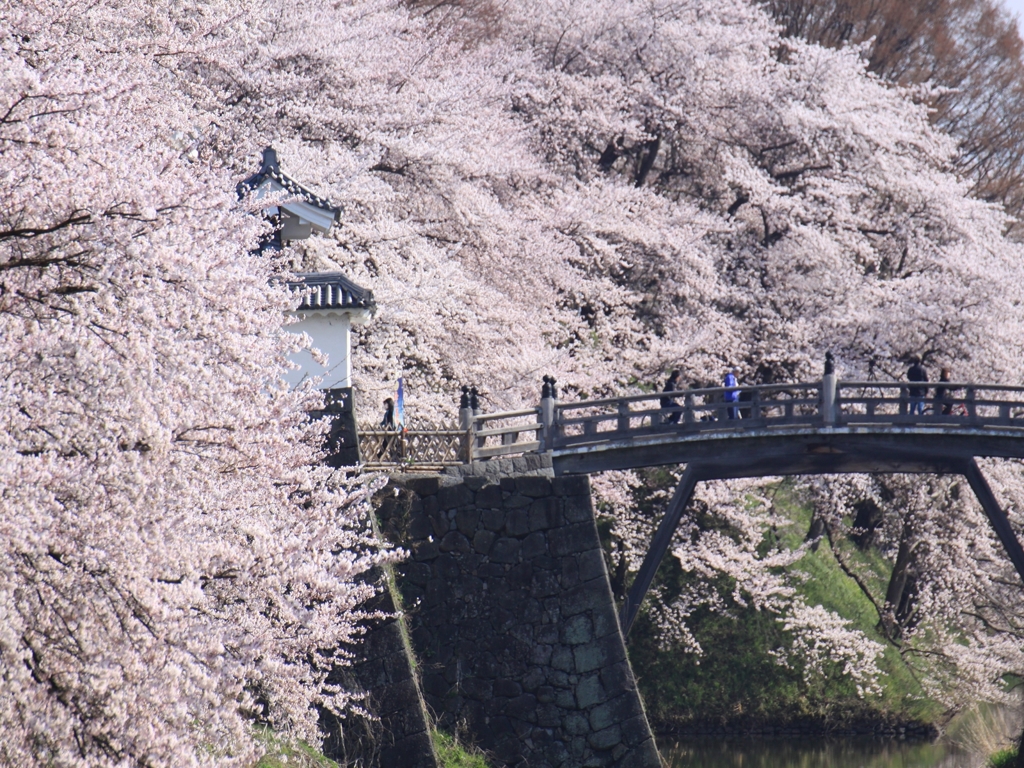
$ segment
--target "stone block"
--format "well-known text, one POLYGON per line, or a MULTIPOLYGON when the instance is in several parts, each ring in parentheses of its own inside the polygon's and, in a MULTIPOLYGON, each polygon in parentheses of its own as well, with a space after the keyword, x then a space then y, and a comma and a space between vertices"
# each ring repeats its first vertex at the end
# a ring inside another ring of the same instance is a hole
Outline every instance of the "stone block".
POLYGON ((631 690, 635 690, 635 684, 628 663, 624 660, 604 667, 600 672, 601 681, 605 689, 613 695, 623 691, 631 690))
POLYGON ((619 745, 622 741, 622 734, 621 729, 618 725, 614 725, 603 730, 595 732, 588 736, 587 741, 589 746, 596 750, 607 750, 619 745))
POLYGON ((543 598, 559 594, 561 590, 558 578, 552 573, 547 571, 535 571, 530 591, 531 597, 538 598, 543 598))
POLYGON ((546 555, 542 555, 534 559, 534 566, 537 568, 552 571, 556 571, 560 569, 560 560, 546 555))
POLYGON ((555 698, 555 704, 560 708, 564 710, 569 711, 576 709, 576 701, 572 691, 568 689, 558 689, 555 698))
POLYGON ((557 647, 553 652, 550 664, 554 669, 569 672, 575 670, 575 661, 573 651, 564 647, 557 647))
POLYGON ((420 562, 407 562, 399 565, 398 569, 401 579, 420 586, 425 586, 429 579, 432 570, 428 564, 420 562))
POLYGON ((583 713, 573 713, 566 715, 563 719, 562 726, 568 735, 576 736, 588 734, 591 730, 590 724, 588 718, 583 713))
POLYGON ((601 643, 593 642, 588 644, 577 646, 573 648, 573 653, 574 663, 573 668, 577 673, 582 674, 598 670, 612 661, 609 657, 605 649, 601 643))
POLYGON ((623 736, 623 742, 629 747, 635 747, 651 739, 652 735, 649 725, 646 719, 642 714, 623 721, 621 725, 623 736))
POLYGON ((405 478, 402 484, 405 488, 422 497, 437 494, 440 489, 440 477, 433 475, 434 476, 411 477, 405 478))
POLYGON ((515 491, 516 487, 516 480, 514 477, 501 477, 500 482, 500 487, 503 492, 511 493, 515 491))
POLYGON ((461 533, 467 537, 472 537, 475 533, 478 527, 480 519, 480 511, 475 507, 465 507, 457 511, 455 520, 457 528, 461 533))
POLYGON ((552 644, 558 642, 559 630, 558 624, 545 624, 536 628, 535 637, 537 642, 552 644))
POLYGON ((516 478, 516 488, 519 494, 534 498, 541 498, 552 495, 551 479, 539 476, 526 476, 516 478))
MULTIPOLYGON (((461 571, 458 560, 451 553, 440 554, 433 562, 433 573, 439 577, 446 580, 451 580, 457 577, 461 571)), ((466 545, 468 548, 468 541, 466 545)))
POLYGON ((481 516, 481 523, 486 530, 496 532, 502 529, 505 524, 505 510, 500 509, 487 509, 482 511, 481 516))
POLYGON ((472 545, 475 552, 484 555, 488 554, 493 543, 496 538, 496 534, 489 530, 478 530, 474 536, 472 541, 472 545))
POLYGON ((535 666, 525 674, 520 681, 524 691, 534 691, 545 682, 545 675, 543 670, 535 666))
POLYGON ((606 577, 607 572, 604 553, 600 546, 580 553, 578 556, 579 576, 582 581, 589 581, 594 579, 606 577))
POLYGON ((540 628, 544 613, 542 606, 539 600, 531 599, 526 599, 523 603, 520 613, 521 620, 534 626, 535 630, 535 639, 540 628))
POLYGON ((591 674, 582 677, 576 688, 576 700, 580 709, 587 709, 604 701, 608 697, 599 674, 591 674))
POLYGON ((617 616, 611 603, 604 609, 597 609, 593 612, 592 621, 593 619, 595 637, 602 638, 608 635, 621 633, 617 616))
POLYGON ((579 523, 553 529, 547 533, 551 555, 558 556, 563 556, 591 550, 600 545, 598 543, 596 529, 592 521, 588 524, 579 523))
POLYGON ((555 689, 551 686, 544 685, 538 688, 535 694, 537 698, 538 703, 543 704, 553 703, 555 696, 555 689))
POLYGON ((585 475, 572 475, 552 478, 552 491, 558 496, 583 496, 589 498, 590 494, 589 478, 585 475))
POLYGON ((463 573, 456 580, 453 586, 453 593, 457 598, 464 599, 468 598, 477 599, 483 594, 483 581, 471 574, 463 573))
POLYGON ((536 500, 530 507, 530 530, 535 531, 551 529, 564 525, 559 500, 553 496, 536 500))
POLYGON ((449 531, 442 539, 440 545, 441 552, 456 552, 460 554, 468 554, 472 549, 470 542, 465 535, 457 531, 449 531))
POLYGON ((509 538, 499 538, 494 544, 490 554, 490 558, 493 562, 502 563, 513 563, 517 561, 519 555, 520 543, 517 539, 509 538))
POLYGON ((560 602, 560 611, 562 616, 567 618, 574 615, 590 611, 599 610, 606 607, 608 598, 603 592, 595 588, 589 583, 585 583, 564 592, 560 602))
POLYGON ((479 509, 500 508, 502 507, 503 496, 501 486, 497 484, 490 484, 485 486, 476 493, 476 505, 479 509))
POLYGON ((537 703, 536 698, 533 694, 525 693, 514 698, 510 699, 505 709, 506 714, 510 717, 532 723, 536 723, 536 715, 537 703))
POLYGON ((580 583, 578 562, 576 557, 572 556, 568 556, 561 559, 561 577, 560 582, 563 589, 568 589, 576 586, 580 583))
POLYGON ((534 725, 530 722, 512 717, 510 718, 516 735, 528 751, 532 746, 526 742, 527 737, 531 734, 534 729, 534 725))
POLYGON ((554 728, 560 726, 565 713, 559 707, 552 703, 546 704, 539 704, 536 711, 536 722, 540 727, 554 728))
POLYGON ((422 687, 424 692, 439 698, 444 697, 449 692, 450 687, 443 674, 439 672, 425 672, 422 676, 422 687))
POLYGON ((547 542, 546 537, 543 532, 538 531, 526 537, 522 544, 521 551, 523 559, 532 559, 545 554, 547 550, 547 542))
POLYGON ((505 526, 505 533, 510 536, 521 537, 529 533, 529 511, 525 508, 519 508, 515 509, 511 509, 506 513, 505 526))
POLYGON ((607 702, 597 705, 589 710, 588 716, 591 727, 595 732, 626 721, 638 716, 642 715, 637 694, 633 692, 623 693, 607 702))
POLYGON ((546 666, 550 663, 553 649, 551 645, 543 644, 537 644, 531 650, 530 662, 538 666, 546 666))
POLYGON ((412 549, 414 561, 428 561, 437 557, 440 552, 438 541, 425 540, 413 544, 412 549))
POLYGON ((446 601, 450 598, 451 592, 447 580, 443 578, 435 578, 430 581, 427 586, 423 603, 425 607, 430 608, 438 606, 446 601))
POLYGON ((485 701, 491 698, 493 694, 493 684, 490 680, 473 677, 462 678, 460 684, 462 693, 467 697, 479 701, 485 701))
MULTIPOLYGON (((533 579, 534 573, 532 564, 528 562, 516 564, 507 571, 506 578, 513 589, 521 591, 527 589, 530 585, 533 579)), ((518 613, 518 608, 522 605, 521 600, 521 596, 517 595, 510 607, 518 613)))
POLYGON ((430 536, 433 532, 433 527, 429 516, 423 513, 419 513, 412 516, 408 528, 408 533, 411 538, 416 539, 424 539, 430 536))
POLYGON ((439 507, 443 510, 450 510, 474 504, 475 498, 475 494, 464 484, 460 483, 455 485, 444 487, 439 490, 437 494, 439 507))
POLYGON ((383 663, 387 679, 391 683, 396 683, 403 682, 411 678, 412 672, 408 657, 404 653, 392 654, 384 658, 383 663))
POLYGON ((561 632, 561 642, 567 645, 573 646, 585 644, 594 640, 591 621, 587 615, 583 614, 578 614, 571 617, 564 622, 561 632))
POLYGON ((502 696, 508 698, 513 698, 522 694, 523 690, 522 686, 517 682, 513 680, 503 679, 499 679, 494 681, 493 695, 498 696, 502 696))
POLYGON ((581 523, 595 520, 591 500, 589 496, 564 496, 562 510, 563 514, 567 523, 581 523))
POLYGON ((488 481, 486 477, 474 476, 466 476, 463 481, 467 488, 474 492, 478 492, 484 488, 487 485, 488 481))

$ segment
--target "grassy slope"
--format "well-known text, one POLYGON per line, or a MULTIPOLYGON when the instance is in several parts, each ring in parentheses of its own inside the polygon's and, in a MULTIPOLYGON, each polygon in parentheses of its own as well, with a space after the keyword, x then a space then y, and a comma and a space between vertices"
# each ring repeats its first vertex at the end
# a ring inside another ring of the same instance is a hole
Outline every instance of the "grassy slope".
MULTIPOLYGON (((811 718, 839 725, 852 720, 896 719, 935 722, 942 714, 940 706, 924 697, 916 680, 895 649, 889 645, 879 665, 883 671, 881 695, 860 699, 853 684, 836 669, 808 684, 799 670, 779 666, 768 652, 786 643, 786 636, 772 616, 754 610, 736 608, 728 615, 704 613, 695 616, 695 635, 705 652, 701 658, 656 647, 650 623, 641 616, 630 639, 630 656, 652 720, 664 725, 709 721, 757 722, 779 724, 811 718)), ((796 567, 808 576, 801 589, 811 605, 821 604, 853 622, 856 627, 873 639, 884 642, 875 627, 879 617, 871 603, 842 571, 825 541, 816 552, 808 553, 796 567)), ((810 524, 811 510, 800 504, 786 483, 779 488, 775 503, 793 523, 777 532, 782 545, 799 546, 810 524)), ((877 554, 860 552, 851 547, 843 557, 883 591, 890 566, 877 554)), ((657 579, 669 584, 687 579, 673 558, 666 558, 657 579)))

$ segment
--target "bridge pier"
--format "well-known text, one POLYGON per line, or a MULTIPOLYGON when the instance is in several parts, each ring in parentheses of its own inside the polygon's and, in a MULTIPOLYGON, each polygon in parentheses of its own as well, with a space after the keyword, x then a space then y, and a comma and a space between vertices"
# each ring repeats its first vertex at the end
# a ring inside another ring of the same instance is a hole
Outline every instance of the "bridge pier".
POLYGON ((662 766, 625 651, 597 530, 587 477, 555 478, 543 468, 531 475, 396 476, 382 493, 379 514, 385 536, 411 550, 411 559, 396 568, 425 703, 439 726, 484 749, 498 765, 536 768, 612 766, 658 768, 662 766))

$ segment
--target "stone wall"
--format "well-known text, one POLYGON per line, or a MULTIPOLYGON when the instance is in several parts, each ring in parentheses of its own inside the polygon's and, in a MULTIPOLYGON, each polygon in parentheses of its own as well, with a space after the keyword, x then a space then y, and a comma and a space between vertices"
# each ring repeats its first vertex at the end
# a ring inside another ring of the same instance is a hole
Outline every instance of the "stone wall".
POLYGON ((378 595, 363 607, 369 612, 381 611, 390 617, 374 623, 353 652, 359 660, 353 666, 336 668, 328 678, 328 682, 367 695, 360 706, 373 716, 366 718, 353 714, 340 721, 327 713, 322 714, 321 727, 326 734, 323 754, 350 768, 438 768, 439 762, 432 743, 428 718, 415 672, 414 658, 407 642, 404 621, 391 590, 394 575, 386 568, 373 570, 369 576, 380 588, 378 595))
POLYGON ((380 497, 379 516, 387 538, 411 550, 411 558, 396 568, 414 651, 420 666, 424 700, 439 726, 484 749, 496 765, 569 768, 611 766, 660 768, 661 764, 625 652, 595 522, 587 477, 552 478, 548 467, 519 467, 534 474, 507 478, 488 470, 487 463, 452 476, 395 476, 380 497))

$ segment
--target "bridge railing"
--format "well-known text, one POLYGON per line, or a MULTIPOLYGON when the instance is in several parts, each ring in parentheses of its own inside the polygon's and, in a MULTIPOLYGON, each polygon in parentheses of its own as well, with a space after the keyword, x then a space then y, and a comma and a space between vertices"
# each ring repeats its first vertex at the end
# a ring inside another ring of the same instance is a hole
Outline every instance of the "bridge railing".
POLYGON ((574 403, 555 404, 551 447, 560 448, 629 436, 660 433, 669 429, 695 432, 820 423, 822 419, 822 387, 820 382, 807 383, 695 389, 664 393, 654 393, 574 403), (726 394, 734 394, 739 398, 735 401, 726 400, 726 394))
POLYGON ((374 429, 360 429, 358 433, 360 455, 364 469, 376 469, 401 467, 410 470, 428 471, 466 463, 469 459, 471 443, 469 430, 458 429, 388 430, 374 429))
POLYGON ((976 427, 1007 427, 1024 428, 1024 386, 984 385, 954 382, 929 382, 922 385, 900 382, 839 381, 836 387, 836 423, 844 425, 867 424, 945 424, 976 427), (924 391, 916 397, 911 397, 911 390, 924 391), (915 411, 914 402, 921 403, 915 411))
POLYGON ((483 414, 478 412, 468 418, 472 435, 470 440, 471 460, 485 459, 494 457, 535 452, 541 450, 544 428, 539 407, 518 410, 483 414))

